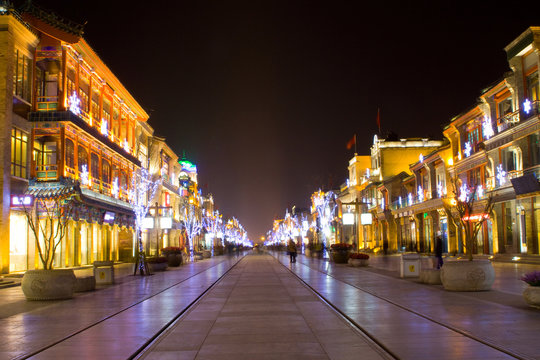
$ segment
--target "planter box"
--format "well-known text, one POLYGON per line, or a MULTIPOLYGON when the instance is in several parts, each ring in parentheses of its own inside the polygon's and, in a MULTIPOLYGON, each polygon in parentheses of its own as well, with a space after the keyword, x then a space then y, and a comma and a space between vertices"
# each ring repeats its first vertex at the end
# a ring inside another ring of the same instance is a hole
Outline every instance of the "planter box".
POLYGON ((177 267, 181 265, 182 264, 182 260, 183 258, 181 253, 179 254, 169 254, 165 257, 167 257, 167 262, 168 266, 175 267, 177 267))
POLYGON ((342 264, 347 264, 348 260, 348 255, 349 257, 348 251, 333 251, 332 254, 332 258, 335 263, 342 264))
POLYGON ((73 269, 56 269, 54 270, 28 270, 24 275, 21 284, 22 291, 28 300, 55 300, 72 298, 76 282, 76 278, 73 269))
POLYGON ((351 266, 356 267, 364 267, 368 266, 369 262, 369 259, 355 259, 349 258, 348 262, 351 266))
POLYGON ((441 280, 445 290, 454 291, 485 291, 490 290, 495 278, 495 273, 492 265, 489 260, 481 259, 477 259, 472 261, 467 260, 447 261, 441 269, 441 280))
POLYGON ((168 263, 164 262, 162 263, 149 263, 150 270, 153 272, 160 271, 164 271, 167 269, 168 265, 168 263))
POLYGON ((531 306, 540 309, 540 286, 529 286, 523 291, 523 296, 526 302, 531 306))
POLYGON ((441 280, 440 269, 422 269, 420 272, 420 281, 424 283, 434 285, 438 285, 442 284, 441 280))

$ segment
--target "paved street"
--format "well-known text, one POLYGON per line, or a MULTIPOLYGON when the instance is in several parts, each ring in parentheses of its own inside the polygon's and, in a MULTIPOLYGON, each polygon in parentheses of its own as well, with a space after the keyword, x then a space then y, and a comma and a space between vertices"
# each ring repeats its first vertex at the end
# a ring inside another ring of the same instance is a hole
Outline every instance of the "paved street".
POLYGON ((87 293, 79 293, 71 300, 48 302, 26 302, 19 287, 0 289, 0 325, 5 332, 0 346, 0 358, 5 359, 33 357, 39 359, 78 358, 123 359, 135 357, 150 359, 359 359, 397 358, 404 359, 496 359, 512 358, 540 359, 540 311, 527 307, 521 295, 524 285, 518 278, 523 273, 539 266, 533 265, 494 263, 498 279, 491 292, 455 293, 444 291, 440 285, 424 285, 413 279, 399 279, 397 270, 398 256, 373 256, 368 268, 354 268, 321 260, 299 256, 297 264, 289 264, 288 257, 281 254, 268 255, 249 255, 244 258, 221 256, 175 268, 145 278, 130 276, 125 265, 119 267, 119 283, 87 293))

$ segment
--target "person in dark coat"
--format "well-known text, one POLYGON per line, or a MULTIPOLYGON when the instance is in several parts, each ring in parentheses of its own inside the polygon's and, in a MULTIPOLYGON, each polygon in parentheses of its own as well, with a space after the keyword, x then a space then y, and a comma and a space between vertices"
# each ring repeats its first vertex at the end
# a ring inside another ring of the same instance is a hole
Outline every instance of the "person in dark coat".
POLYGON ((290 239, 287 247, 287 251, 289 252, 290 257, 290 261, 291 263, 295 263, 296 262, 296 258, 297 252, 296 245, 292 239, 290 239))
POLYGON ((439 234, 436 238, 435 247, 435 254, 437 261, 437 269, 440 269, 443 265, 443 260, 442 256, 443 250, 443 245, 442 238, 439 234))

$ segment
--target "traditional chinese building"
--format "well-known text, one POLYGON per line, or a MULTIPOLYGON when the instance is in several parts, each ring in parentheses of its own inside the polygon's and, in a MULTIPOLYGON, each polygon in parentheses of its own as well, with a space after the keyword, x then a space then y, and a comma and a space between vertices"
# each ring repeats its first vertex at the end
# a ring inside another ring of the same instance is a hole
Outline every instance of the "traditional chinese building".
MULTIPOLYGON (((4 64, 3 69, 8 71, 15 87, 2 98, 11 99, 12 113, 4 117, 3 124, 11 129, 13 146, 11 171, 21 184, 16 191, 27 195, 51 199, 68 189, 76 192, 80 202, 69 224, 66 236, 57 250, 55 267, 75 266, 89 264, 96 260, 127 260, 133 256, 133 212, 128 200, 130 178, 134 170, 141 166, 137 134, 142 123, 147 121, 148 115, 83 38, 82 26, 63 19, 28 2, 19 12, 5 12, 1 17, 17 30, 17 41, 12 42, 10 65, 4 64), (11 116, 11 124, 6 120, 11 116)), ((39 264, 35 255, 34 239, 25 224, 24 215, 18 208, 10 212, 9 245, 9 271, 15 271, 35 268, 39 264)), ((2 254, 3 272, 6 264, 4 248, 2 254)), ((5 249, 5 238, 1 241, 5 249)), ((4 195, 13 193, 4 191, 4 195)))

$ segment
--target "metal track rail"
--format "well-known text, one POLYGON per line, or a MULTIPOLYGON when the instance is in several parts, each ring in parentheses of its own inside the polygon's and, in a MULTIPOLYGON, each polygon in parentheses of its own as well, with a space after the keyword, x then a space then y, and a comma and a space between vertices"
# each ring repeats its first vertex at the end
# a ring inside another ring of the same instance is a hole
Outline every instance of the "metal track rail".
MULTIPOLYGON (((21 355, 13 359, 23 360, 37 355, 75 336, 83 333, 105 321, 109 320, 130 309, 145 302, 162 293, 191 279, 218 266, 224 262, 220 262, 196 273, 165 288, 145 298, 135 302, 120 310, 106 316, 79 330, 71 333, 58 340, 53 342, 38 349, 33 350, 27 354, 21 355)), ((127 359, 133 359, 141 352, 173 323, 194 305, 202 297, 212 288, 240 262, 245 256, 245 254, 239 259, 214 282, 193 301, 183 309, 159 331, 142 346, 131 356, 127 359)))
MULTIPOLYGON (((425 314, 419 312, 385 297, 368 290, 364 289, 340 279, 326 272, 297 261, 297 263, 309 268, 312 270, 322 273, 335 280, 346 284, 359 290, 391 304, 401 309, 416 315, 468 338, 472 340, 480 343, 493 349, 520 360, 533 360, 533 358, 502 347, 489 340, 481 338, 467 331, 458 328, 454 326, 432 318, 425 314)), ((273 255, 277 260, 279 262, 315 293, 325 302, 350 322, 355 327, 395 358, 400 358, 388 350, 386 346, 379 341, 359 324, 349 317, 343 311, 333 304, 307 282, 281 262, 278 258, 273 255)))

